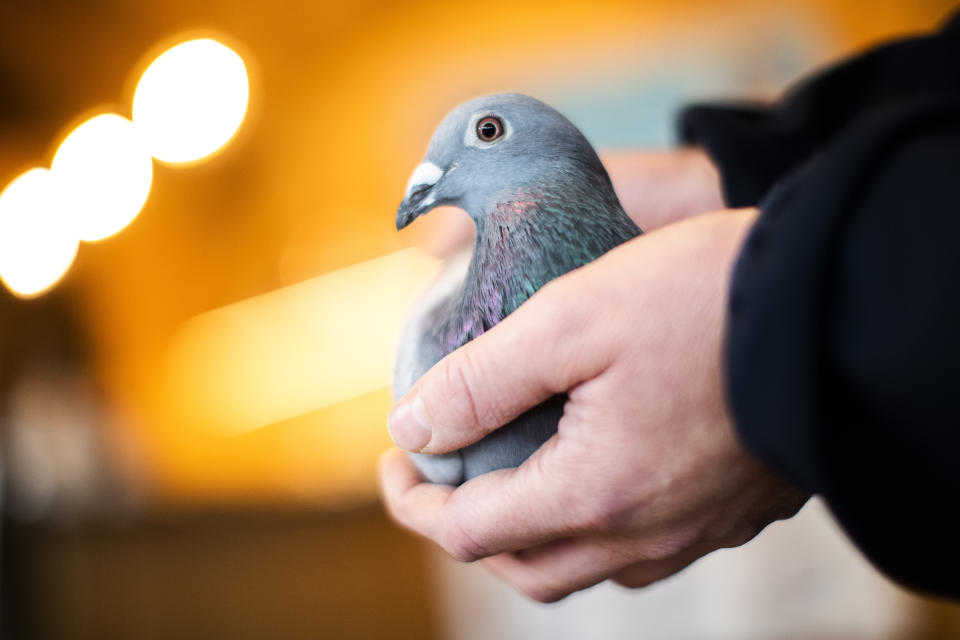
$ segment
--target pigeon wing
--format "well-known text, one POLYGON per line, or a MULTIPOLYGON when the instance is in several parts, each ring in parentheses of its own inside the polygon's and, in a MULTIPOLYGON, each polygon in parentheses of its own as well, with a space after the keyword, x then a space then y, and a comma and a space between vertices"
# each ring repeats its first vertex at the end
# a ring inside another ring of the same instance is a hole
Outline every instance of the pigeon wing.
MULTIPOLYGON (((435 280, 416 304, 401 336, 394 373, 393 392, 395 402, 407 393, 421 376, 448 353, 449 347, 442 344, 440 333, 437 329, 453 310, 460 295, 471 252, 467 250, 448 261, 440 276, 435 280)), ((458 485, 465 479, 463 459, 460 451, 436 455, 410 454, 411 459, 424 477, 432 483, 458 485)))

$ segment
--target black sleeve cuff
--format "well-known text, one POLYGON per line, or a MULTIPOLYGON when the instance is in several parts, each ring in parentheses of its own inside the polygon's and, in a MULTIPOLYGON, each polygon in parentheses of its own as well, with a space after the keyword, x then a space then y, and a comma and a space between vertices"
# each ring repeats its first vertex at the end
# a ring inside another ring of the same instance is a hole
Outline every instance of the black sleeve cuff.
POLYGON ((841 135, 814 160, 777 186, 761 204, 762 214, 745 243, 733 277, 726 351, 727 395, 739 434, 749 450, 803 489, 823 495, 846 530, 878 566, 902 582, 922 590, 960 598, 960 556, 951 519, 960 506, 960 389, 960 173, 960 98, 924 99, 873 112, 841 135))
POLYGON ((786 128, 771 108, 760 105, 694 105, 682 110, 679 121, 680 137, 686 143, 702 146, 719 169, 725 203, 732 208, 756 205, 774 183, 793 169, 797 163, 812 154, 813 144, 804 130, 786 128))

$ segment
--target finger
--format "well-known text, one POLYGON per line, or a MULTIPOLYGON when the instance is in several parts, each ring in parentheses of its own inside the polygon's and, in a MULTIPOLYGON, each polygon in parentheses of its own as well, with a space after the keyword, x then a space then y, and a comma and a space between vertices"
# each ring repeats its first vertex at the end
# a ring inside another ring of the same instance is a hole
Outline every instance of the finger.
POLYGON ((611 580, 626 588, 642 588, 680 572, 705 554, 701 550, 696 552, 692 551, 673 558, 655 561, 639 562, 623 569, 611 576, 611 580))
POLYGON ((434 514, 425 518, 436 525, 428 535, 459 561, 471 561, 498 554, 537 546, 562 538, 572 537, 597 528, 598 500, 594 499, 591 483, 580 474, 562 474, 559 469, 570 468, 570 463, 563 459, 570 455, 561 451, 559 436, 555 435, 518 468, 495 471, 474 478, 450 493, 443 505, 431 504, 436 510, 434 514))
POLYGON ((393 449, 386 452, 380 459, 380 487, 384 502, 390 514, 398 523, 415 532, 432 539, 437 537, 439 518, 453 488, 445 485, 437 485, 425 482, 405 452, 393 449))
POLYGON ((539 547, 523 551, 498 555, 482 560, 485 566, 500 578, 531 599, 541 602, 555 602, 574 592, 597 584, 630 565, 633 561, 624 554, 623 544, 604 540, 587 538, 575 538, 555 541, 539 547))
POLYGON ((408 394, 395 405, 387 421, 391 435, 398 446, 407 450, 433 454, 453 451, 475 442, 537 404, 601 372, 605 362, 602 350, 585 348, 589 326, 587 305, 575 303, 582 296, 580 274, 574 272, 547 285, 497 326, 448 355, 426 373, 408 394))
POLYGON ((542 470, 556 443, 555 436, 519 468, 501 470, 479 476, 456 488, 425 483, 404 452, 393 450, 382 457, 380 470, 381 492, 390 515, 403 526, 434 541, 456 559, 466 562, 501 553, 536 546, 578 533, 587 527, 585 517, 579 514, 591 503, 580 495, 585 492, 566 488, 562 481, 545 482, 542 470), (545 463, 537 462, 540 457, 547 458, 545 463))
POLYGON ((502 554, 484 559, 483 564, 501 578, 532 599, 543 602, 553 602, 608 579, 632 588, 645 586, 678 572, 715 547, 703 544, 674 551, 655 538, 635 539, 620 537, 591 536, 558 540, 536 547, 516 552, 502 554))

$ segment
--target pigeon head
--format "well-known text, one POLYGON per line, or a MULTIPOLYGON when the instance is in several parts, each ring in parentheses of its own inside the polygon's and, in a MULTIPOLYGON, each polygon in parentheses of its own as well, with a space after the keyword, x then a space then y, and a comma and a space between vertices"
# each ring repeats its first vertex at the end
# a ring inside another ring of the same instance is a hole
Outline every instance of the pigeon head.
POLYGON ((425 158, 410 177, 404 198, 397 211, 396 224, 399 231, 419 216, 440 205, 453 205, 465 210, 480 228, 486 214, 503 201, 517 198, 520 193, 562 197, 565 192, 597 191, 612 195, 612 187, 606 172, 591 145, 576 127, 557 111, 536 99, 520 94, 498 94, 475 99, 456 108, 441 122, 430 143, 425 158))

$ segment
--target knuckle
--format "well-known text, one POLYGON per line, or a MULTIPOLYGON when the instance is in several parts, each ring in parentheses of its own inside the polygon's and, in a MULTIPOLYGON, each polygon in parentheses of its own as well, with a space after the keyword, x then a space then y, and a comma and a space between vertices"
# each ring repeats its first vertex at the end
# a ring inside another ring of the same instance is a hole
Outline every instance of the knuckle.
POLYGON ((763 528, 761 525, 751 523, 749 524, 742 524, 736 527, 724 537, 719 546, 723 548, 733 548, 738 547, 748 542, 758 535, 763 528))
POLYGON ((689 526, 682 528, 674 528, 659 537, 649 539, 644 546, 642 555, 645 560, 653 562, 675 560, 702 546, 708 536, 701 526, 689 526))
POLYGON ((662 577, 647 573, 618 577, 613 579, 614 582, 623 587, 633 589, 637 589, 649 586, 660 579, 662 577))
POLYGON ((408 526, 409 518, 409 509, 401 501, 393 500, 384 500, 388 515, 396 522, 404 526, 408 526))
POLYGON ((577 524, 579 529, 589 532, 606 532, 613 533, 622 532, 630 529, 634 519, 635 506, 632 499, 623 492, 616 492, 597 496, 593 500, 587 501, 577 524))
POLYGON ((558 586, 542 582, 533 582, 517 588, 526 596, 526 597, 537 602, 546 604, 556 602, 564 598, 569 595, 569 591, 558 586))
POLYGON ((686 542, 677 538, 669 537, 664 537, 650 542, 646 544, 642 552, 642 556, 645 561, 652 562, 657 562, 666 561, 675 558, 689 547, 686 542))
POLYGON ((489 555, 484 547, 461 525, 451 520, 443 529, 440 542, 441 546, 450 556, 459 561, 466 563, 473 562, 489 555))
POLYGON ((522 575, 522 579, 514 582, 515 588, 528 598, 541 603, 551 603, 559 601, 569 595, 574 590, 567 585, 557 582, 541 570, 540 571, 530 568, 522 575))

